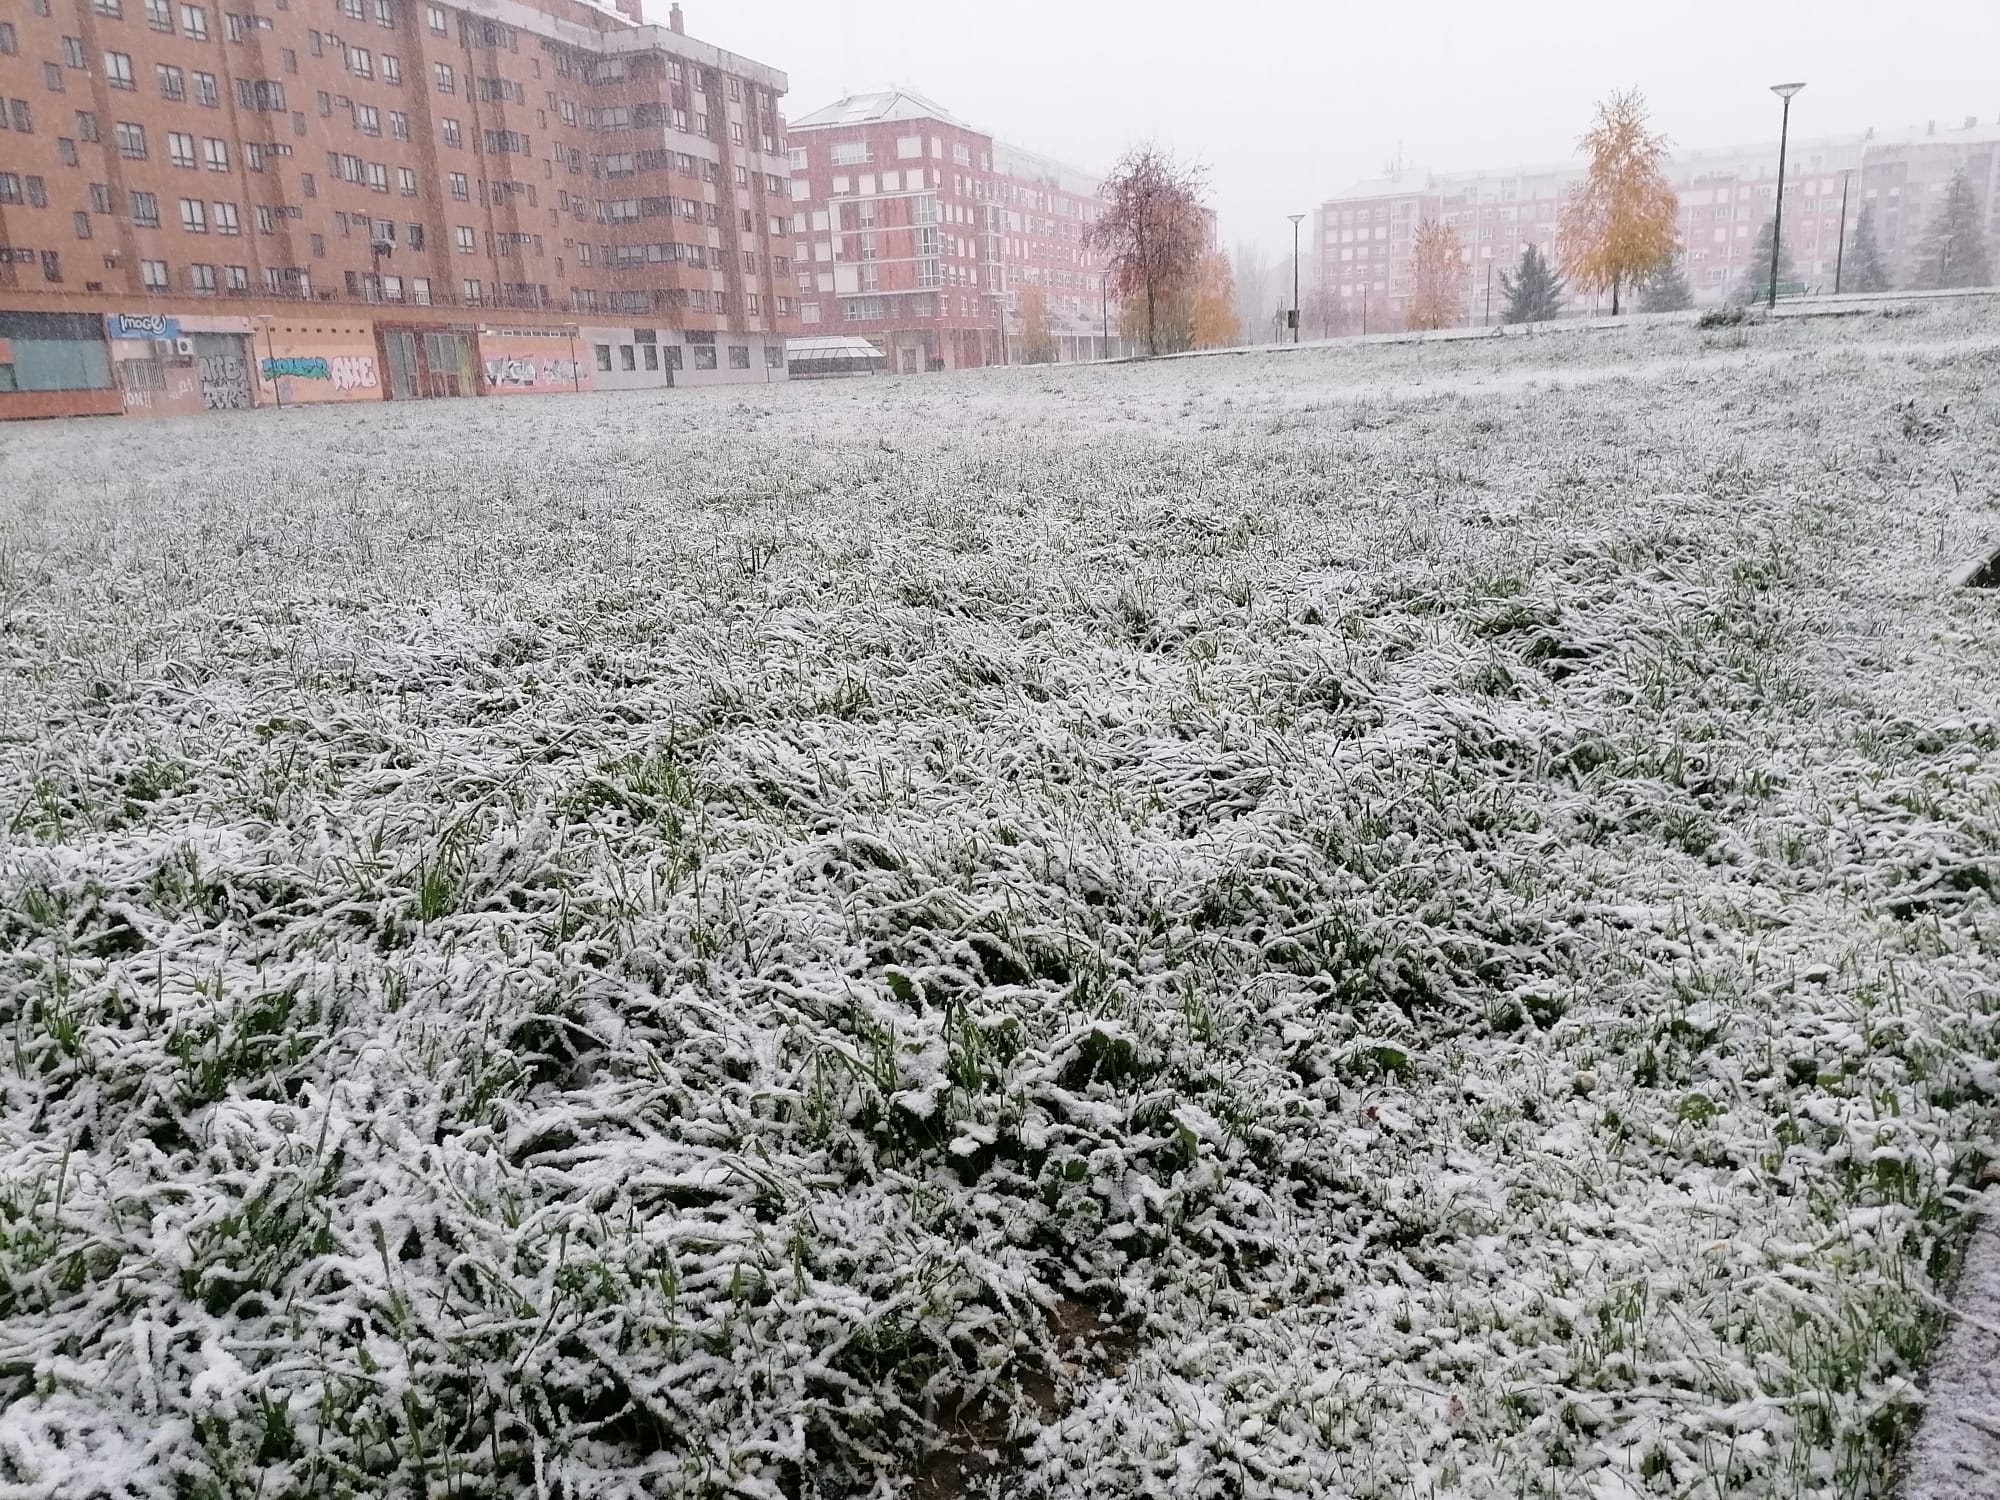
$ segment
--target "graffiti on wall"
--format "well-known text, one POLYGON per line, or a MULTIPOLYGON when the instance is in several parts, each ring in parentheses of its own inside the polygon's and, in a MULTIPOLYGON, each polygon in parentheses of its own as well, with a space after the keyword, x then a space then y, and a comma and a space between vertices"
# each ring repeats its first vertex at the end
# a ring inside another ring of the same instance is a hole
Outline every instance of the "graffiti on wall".
POLYGON ((556 386, 570 387, 577 383, 579 371, 578 362, 567 358, 545 358, 538 361, 529 357, 513 356, 483 360, 486 381, 490 387, 508 387, 522 389, 556 386))
POLYGON ((344 355, 340 356, 292 356, 264 359, 261 372, 267 381, 282 378, 330 381, 337 390, 375 389, 378 385, 375 360, 372 355, 344 355))
POLYGON ((237 355, 203 356, 198 361, 204 410, 246 410, 251 406, 247 362, 237 355))

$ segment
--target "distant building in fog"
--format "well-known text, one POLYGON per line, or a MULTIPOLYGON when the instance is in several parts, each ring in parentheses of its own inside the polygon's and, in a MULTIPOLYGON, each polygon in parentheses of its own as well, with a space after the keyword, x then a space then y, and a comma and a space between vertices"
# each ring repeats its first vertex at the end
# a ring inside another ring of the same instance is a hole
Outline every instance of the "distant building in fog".
MULTIPOLYGON (((1535 244, 1554 256, 1559 204, 1584 173, 1581 160, 1557 166, 1517 167, 1446 175, 1414 170, 1356 184, 1322 203, 1314 216, 1320 303, 1334 332, 1381 331, 1402 326, 1412 235, 1423 220, 1440 219, 1457 229, 1469 252, 1467 307, 1475 324, 1485 315, 1490 274, 1493 320, 1504 306, 1498 275, 1517 261, 1524 245, 1535 244)), ((1794 269, 1808 286, 1832 289, 1838 252, 1843 186, 1848 190, 1847 226, 1850 237, 1863 207, 1873 207, 1876 239, 1895 287, 1914 279, 1913 253, 1956 170, 1967 170, 1991 233, 2000 231, 2000 122, 1967 121, 1958 128, 1792 139, 1787 168, 1784 238, 1794 269)), ((1698 303, 1717 304, 1758 271, 1751 249, 1774 209, 1779 145, 1775 137, 1755 146, 1674 152, 1668 173, 1681 201, 1680 222, 1688 280, 1698 303)))
POLYGON ((1003 364, 1020 358, 1020 294, 1030 286, 1043 290, 1059 359, 1089 359, 1117 352, 1117 307, 1102 300, 1099 256, 1084 244, 1084 232, 1101 209, 1097 176, 998 141, 913 92, 892 89, 852 95, 789 124, 798 320, 805 332, 849 332, 874 341, 898 373, 1003 364))

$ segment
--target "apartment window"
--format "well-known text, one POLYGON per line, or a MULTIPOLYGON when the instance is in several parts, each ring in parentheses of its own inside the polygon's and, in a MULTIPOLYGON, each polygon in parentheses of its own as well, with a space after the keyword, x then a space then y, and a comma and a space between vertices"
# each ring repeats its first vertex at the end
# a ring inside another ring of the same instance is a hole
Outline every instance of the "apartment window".
POLYGON ((787 297, 779 297, 775 299, 776 313, 779 317, 787 317, 791 315, 793 310, 791 299, 787 297))
POLYGON ((50 283, 61 283, 63 279, 61 269, 59 252, 44 249, 40 254, 40 261, 44 280, 50 283))
POLYGON ((427 17, 429 30, 434 34, 447 35, 447 17, 443 6, 430 3, 427 7, 427 17))
POLYGON ((168 139, 170 159, 173 165, 192 170, 196 165, 194 136, 179 132, 169 132, 168 139))
POLYGON ((372 80, 374 75, 372 55, 367 49, 357 48, 349 48, 347 52, 347 67, 352 74, 359 78, 372 80))
POLYGON ((450 65, 440 62, 434 65, 434 78, 437 91, 446 94, 453 94, 455 90, 455 81, 453 69, 450 65))
POLYGON ((316 105, 319 116, 323 118, 328 117, 332 114, 333 106, 333 99, 330 92, 322 90, 316 92, 316 105))
POLYGON ((394 85, 399 85, 401 81, 400 61, 396 56, 384 53, 381 58, 382 77, 385 82, 394 85))
POLYGON ((262 234, 272 234, 276 232, 276 218, 271 207, 267 205, 256 205, 255 210, 255 215, 258 232, 262 234))
POLYGON ((760 314, 760 294, 750 292, 746 297, 746 311, 749 316, 756 316, 760 314))
POLYGON ((247 142, 243 144, 244 164, 247 171, 262 172, 264 168, 264 147, 261 143, 247 142))
POLYGON ((731 369, 742 369, 746 370, 750 368, 750 351, 748 346, 729 346, 729 360, 731 369))
POLYGON ((451 197, 458 201, 469 201, 469 181, 465 174, 458 172, 451 172, 449 176, 449 188, 451 197))
POLYGON ((203 145, 205 162, 209 170, 217 172, 227 172, 230 167, 228 143, 224 140, 217 138, 204 138, 203 145))
MULTIPOLYGON (((216 77, 212 73, 197 71, 192 75, 194 100, 198 105, 211 108, 219 107, 219 92, 216 77)), ((277 100, 276 109, 283 110, 282 90, 280 85, 259 83, 257 89, 275 91, 277 100)))
POLYGON ((91 203, 91 212, 99 214, 109 214, 111 210, 111 199, 108 185, 101 183, 92 183, 88 186, 91 203))
POLYGON ((182 101, 185 97, 184 77, 181 68, 163 63, 156 65, 157 88, 162 98, 174 101, 182 101))
POLYGON ((157 196, 151 192, 133 191, 129 195, 131 218, 136 227, 158 228, 160 224, 157 196))
POLYGON ((212 265, 204 264, 193 264, 188 267, 189 290, 196 295, 212 296, 216 294, 217 286, 216 268, 212 265))
POLYGON ((387 165, 383 163, 369 162, 366 168, 366 182, 369 190, 385 193, 389 190, 387 165))
POLYGON ((228 236, 237 236, 240 232, 238 208, 234 202, 217 201, 212 204, 215 233, 228 236))
POLYGON ((130 54, 113 51, 105 51, 104 56, 106 82, 114 89, 132 90, 136 87, 130 54))
POLYGON ((146 291, 164 293, 169 290, 170 280, 167 262, 160 260, 142 260, 140 265, 142 285, 146 291))
POLYGON ((475 306, 481 303, 483 295, 483 288, 480 280, 466 277, 461 284, 461 300, 467 305, 475 306))
POLYGON ((460 146, 461 140, 460 124, 455 118, 443 117, 440 121, 440 126, 443 139, 447 145, 454 147, 460 146))
POLYGON ((363 134, 371 136, 381 136, 380 116, 377 107, 368 105, 357 105, 355 111, 356 126, 363 134))
POLYGON ((58 138, 56 143, 59 161, 65 166, 74 167, 78 165, 78 157, 74 140, 69 138, 58 138))
POLYGON ((286 73, 296 75, 299 70, 296 50, 291 48, 281 48, 280 53, 282 67, 286 73))
POLYGON ((232 43, 241 43, 244 35, 242 19, 239 13, 225 13, 225 30, 228 41, 232 43))
POLYGON ((121 121, 114 124, 114 137, 121 157, 133 160, 145 160, 148 155, 145 133, 143 127, 137 123, 121 121))
POLYGON ((203 7, 195 5, 183 5, 180 12, 182 30, 188 37, 199 40, 206 40, 208 36, 208 27, 206 11, 203 7))
POLYGON ((391 110, 389 114, 390 131, 393 138, 400 141, 407 141, 411 139, 407 113, 391 110))
POLYGON ((455 238, 458 251, 465 254, 473 254, 476 250, 476 238, 474 230, 467 226, 457 226, 455 233, 455 238))
POLYGON ((72 214, 73 228, 76 238, 86 240, 92 237, 90 217, 87 212, 77 211, 72 214))
POLYGON ((62 92, 64 88, 62 70, 53 61, 43 64, 45 87, 52 92, 62 92))
POLYGON ((842 142, 833 144, 831 151, 831 161, 835 166, 865 164, 873 159, 867 142, 842 142))
POLYGON ((183 198, 180 202, 180 214, 182 227, 185 232, 196 234, 205 234, 209 230, 204 204, 199 200, 183 198))
POLYGON ((248 268, 240 265, 230 265, 225 268, 226 282, 226 290, 231 293, 247 293, 249 288, 248 268))
POLYGON ((425 246, 425 233, 424 226, 420 223, 411 222, 405 224, 406 234, 406 242, 411 249, 421 251, 425 246))
POLYGON ((415 198, 418 194, 418 185, 415 171, 410 168, 398 168, 398 185, 400 195, 415 198))
POLYGON ((13 23, 0 22, 0 55, 18 55, 18 46, 16 29, 13 23))

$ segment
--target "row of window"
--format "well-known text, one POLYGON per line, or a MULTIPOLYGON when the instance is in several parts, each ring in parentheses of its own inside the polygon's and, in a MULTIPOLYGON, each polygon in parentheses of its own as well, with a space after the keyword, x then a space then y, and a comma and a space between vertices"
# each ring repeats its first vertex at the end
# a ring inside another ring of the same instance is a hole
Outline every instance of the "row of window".
MULTIPOLYGON (((641 365, 648 371, 660 371, 662 351, 648 330, 647 340, 615 346, 607 343, 594 344, 596 369, 608 373, 614 369, 613 358, 615 351, 620 371, 633 371, 641 365)), ((706 343, 684 346, 692 353, 694 370, 713 370, 718 368, 718 347, 706 343)), ((752 367, 750 346, 729 345, 727 349, 729 368, 746 370, 752 367)), ((683 345, 669 344, 664 348, 665 366, 668 370, 684 370, 683 345)), ((768 343, 764 348, 766 368, 784 368, 785 354, 782 346, 768 343)))

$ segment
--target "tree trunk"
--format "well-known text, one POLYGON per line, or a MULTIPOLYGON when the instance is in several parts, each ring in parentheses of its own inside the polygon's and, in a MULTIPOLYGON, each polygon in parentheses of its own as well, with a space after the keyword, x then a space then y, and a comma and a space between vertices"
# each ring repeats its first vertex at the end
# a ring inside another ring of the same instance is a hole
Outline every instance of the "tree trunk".
POLYGON ((1157 345, 1155 329, 1155 282, 1149 278, 1147 285, 1147 336, 1149 357, 1157 357, 1157 345))
POLYGON ((1621 275, 1614 273, 1612 289, 1613 297, 1612 316, 1617 317, 1620 312, 1620 305, 1621 275))

